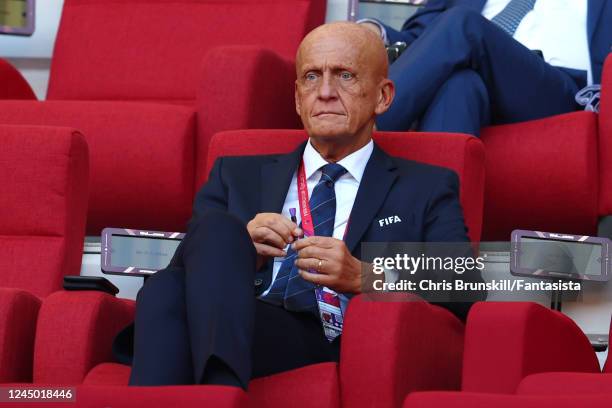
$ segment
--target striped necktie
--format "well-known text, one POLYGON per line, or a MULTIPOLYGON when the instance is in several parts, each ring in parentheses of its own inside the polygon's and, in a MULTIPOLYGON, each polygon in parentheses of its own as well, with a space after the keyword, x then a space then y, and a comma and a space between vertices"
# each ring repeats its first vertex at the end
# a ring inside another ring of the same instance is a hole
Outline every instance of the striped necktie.
MULTIPOLYGON (((299 277, 298 268, 294 265, 297 252, 290 248, 268 293, 260 298, 270 303, 284 306, 287 310, 296 311, 309 311, 317 313, 317 302, 314 290, 315 285, 299 277)), ((312 219, 316 236, 333 236, 336 207, 335 184, 336 180, 348 171, 337 163, 329 163, 321 168, 322 174, 320 180, 313 190, 309 202, 312 219)))
POLYGON ((536 0, 511 0, 501 12, 493 17, 491 21, 497 25, 511 36, 513 36, 518 26, 522 20, 534 7, 536 0))

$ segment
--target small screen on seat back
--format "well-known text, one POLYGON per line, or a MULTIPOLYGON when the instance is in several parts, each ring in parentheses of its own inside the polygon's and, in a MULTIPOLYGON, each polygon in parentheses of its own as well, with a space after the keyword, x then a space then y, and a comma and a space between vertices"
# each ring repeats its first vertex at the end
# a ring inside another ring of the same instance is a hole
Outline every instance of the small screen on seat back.
POLYGON ((164 268, 168 265, 181 241, 176 239, 150 238, 118 235, 113 235, 112 239, 111 262, 113 267, 133 267, 137 268, 159 270, 164 268))
POLYGON ((589 243, 521 237, 521 246, 520 267, 524 268, 541 270, 566 274, 597 275, 602 275, 602 270, 601 260, 602 258, 602 244, 589 243))

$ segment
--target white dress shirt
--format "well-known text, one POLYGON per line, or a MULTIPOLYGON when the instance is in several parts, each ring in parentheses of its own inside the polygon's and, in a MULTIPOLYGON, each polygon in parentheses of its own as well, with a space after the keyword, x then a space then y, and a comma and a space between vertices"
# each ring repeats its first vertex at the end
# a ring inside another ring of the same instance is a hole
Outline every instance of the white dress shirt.
MULTIPOLYGON (((366 165, 373 151, 373 143, 371 139, 368 144, 337 162, 348 171, 335 182, 336 206, 333 235, 335 239, 343 240, 348 221, 366 165)), ((307 181, 308 192, 309 198, 314 188, 321 178, 321 167, 329 163, 314 149, 309 140, 305 148, 303 155, 304 168, 307 181)), ((297 168, 293 176, 282 210, 282 216, 290 218, 289 208, 295 208, 299 226, 301 218, 298 198, 297 177, 297 168)), ((276 278, 284 257, 274 257, 272 282, 262 296, 267 294, 276 278)), ((344 312, 349 299, 340 294, 342 312, 344 312)))
MULTIPOLYGON (((545 59, 550 65, 586 71, 588 76, 588 84, 592 84, 592 78, 587 33, 587 0, 536 0, 534 7, 520 22, 513 37, 528 48, 532 50, 542 50, 545 59)), ((505 8, 511 0, 487 0, 481 15, 490 20, 505 8)))

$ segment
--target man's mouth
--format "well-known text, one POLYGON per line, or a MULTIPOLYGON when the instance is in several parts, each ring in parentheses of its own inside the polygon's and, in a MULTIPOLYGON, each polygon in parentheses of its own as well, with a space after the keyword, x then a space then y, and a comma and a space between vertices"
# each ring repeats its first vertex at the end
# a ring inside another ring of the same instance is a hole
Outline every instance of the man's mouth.
POLYGON ((322 111, 314 114, 313 116, 316 117, 327 115, 334 115, 341 116, 345 116, 344 113, 338 112, 326 111, 322 111))

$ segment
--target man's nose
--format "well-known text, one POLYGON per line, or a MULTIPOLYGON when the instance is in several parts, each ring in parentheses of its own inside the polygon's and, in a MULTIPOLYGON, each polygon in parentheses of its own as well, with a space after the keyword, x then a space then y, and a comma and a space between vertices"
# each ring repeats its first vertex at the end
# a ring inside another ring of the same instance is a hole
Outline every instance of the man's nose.
POLYGON ((318 95, 320 99, 326 100, 333 99, 337 97, 337 85, 332 75, 324 74, 320 83, 318 91, 318 95))

